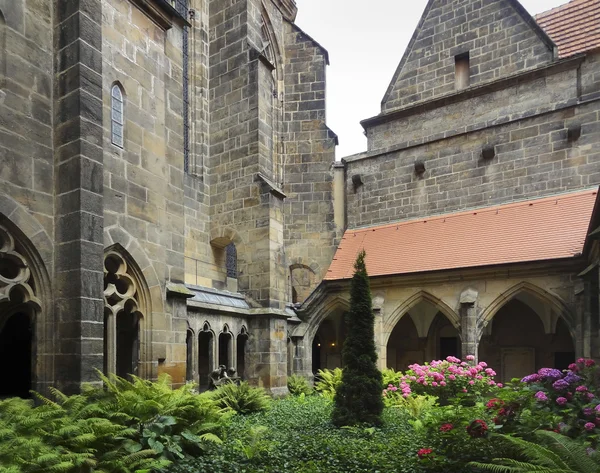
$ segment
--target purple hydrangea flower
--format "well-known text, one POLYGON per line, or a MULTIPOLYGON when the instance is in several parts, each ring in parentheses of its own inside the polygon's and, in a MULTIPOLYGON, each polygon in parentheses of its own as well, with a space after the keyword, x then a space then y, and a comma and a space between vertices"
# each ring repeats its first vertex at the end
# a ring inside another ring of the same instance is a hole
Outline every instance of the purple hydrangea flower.
POLYGON ((547 401, 548 399, 547 395, 542 391, 538 391, 534 396, 538 401, 547 401))
POLYGON ((568 389, 569 385, 569 384, 566 380, 562 379, 560 379, 556 381, 552 385, 554 389, 559 391, 568 389))
POLYGON ((596 413, 597 412, 600 412, 600 404, 598 404, 595 408, 596 413))
POLYGON ((536 382, 540 380, 540 376, 538 374, 534 373, 535 374, 528 375, 521 379, 521 382, 529 384, 532 383, 536 382))
POLYGON ((584 408, 583 411, 584 415, 588 417, 592 415, 594 411, 593 410, 592 408, 584 408))
POLYGON ((563 379, 568 383, 571 384, 577 383, 577 382, 581 381, 581 377, 577 375, 571 371, 569 371, 563 379))
POLYGON ((563 376, 561 371, 557 369, 549 368, 541 368, 538 372, 538 373, 542 379, 546 379, 555 380, 562 378, 563 376))
POLYGON ((563 406, 569 401, 564 397, 559 397, 556 399, 556 403, 561 406, 563 406))
POLYGON ((585 429, 589 431, 591 431, 596 427, 594 423, 590 422, 587 422, 584 426, 585 429))

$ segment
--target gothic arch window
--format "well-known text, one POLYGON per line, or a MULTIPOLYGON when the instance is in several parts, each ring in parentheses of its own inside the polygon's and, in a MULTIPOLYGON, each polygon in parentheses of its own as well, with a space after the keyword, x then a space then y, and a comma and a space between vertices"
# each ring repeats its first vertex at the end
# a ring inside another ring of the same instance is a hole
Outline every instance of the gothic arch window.
POLYGON ((114 83, 111 89, 111 143, 123 149, 124 145, 124 97, 122 88, 118 83, 114 83))
POLYGON ((135 272, 124 256, 116 250, 112 250, 105 253, 104 264, 104 301, 105 305, 104 330, 104 344, 105 372, 114 373, 121 377, 138 374, 140 343, 140 322, 143 318, 142 305, 142 296, 135 272))
POLYGON ((41 302, 36 296, 36 287, 32 273, 24 252, 11 232, 4 226, 0 224, 0 357, 4 360, 11 360, 4 365, 3 376, 8 382, 0 384, 0 397, 11 396, 30 397, 30 390, 34 387, 35 375, 34 367, 36 358, 34 333, 37 315, 41 312, 41 302))
POLYGON ((280 97, 282 94, 282 72, 280 68, 279 51, 274 32, 266 11, 263 11, 261 22, 261 39, 262 43, 261 47, 263 56, 267 59, 271 66, 268 72, 271 79, 270 90, 264 90, 259 99, 262 103, 262 111, 265 122, 265 127, 271 131, 265 138, 269 145, 269 157, 272 162, 272 171, 274 181, 279 185, 283 185, 283 168, 281 158, 283 153, 281 148, 282 142, 279 136, 281 125, 283 121, 283 105, 280 97))
POLYGON ((236 247, 234 243, 231 243, 226 246, 226 269, 228 278, 237 279, 237 251, 236 247))

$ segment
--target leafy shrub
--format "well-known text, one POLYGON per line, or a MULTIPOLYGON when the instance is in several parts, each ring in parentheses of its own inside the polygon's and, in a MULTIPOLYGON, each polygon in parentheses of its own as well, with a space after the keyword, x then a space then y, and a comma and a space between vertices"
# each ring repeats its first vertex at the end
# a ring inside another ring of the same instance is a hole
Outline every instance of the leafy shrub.
POLYGON ((437 403, 437 399, 435 396, 417 395, 410 396, 406 398, 393 392, 388 392, 384 399, 385 406, 392 407, 401 409, 407 413, 411 418, 418 419, 422 417, 424 413, 436 407, 437 403))
POLYGON ((342 368, 336 368, 333 370, 319 370, 316 377, 315 390, 327 399, 332 401, 342 380, 342 368))
POLYGON ((31 401, 12 399, 0 402, 0 471, 15 473, 62 472, 66 473, 95 472, 128 473, 157 470, 166 466, 173 460, 199 454, 208 442, 220 442, 219 434, 224 417, 212 401, 193 394, 191 385, 173 391, 168 377, 164 376, 156 383, 135 378, 131 381, 115 377, 103 378, 106 389, 87 387, 79 395, 67 396, 56 390, 52 391, 56 401, 37 395, 42 404, 35 407, 31 401))
POLYGON ((242 382, 238 385, 231 383, 222 385, 208 395, 220 408, 228 408, 240 414, 247 414, 266 410, 270 407, 271 399, 262 388, 254 387, 250 386, 247 382, 242 382))
POLYGON ((393 370, 392 368, 387 368, 382 371, 382 375, 383 387, 389 387, 387 386, 392 385, 399 386, 402 375, 402 372, 393 370))
POLYGON ((313 390, 310 386, 307 379, 305 377, 297 375, 288 376, 288 380, 287 384, 290 394, 294 396, 298 396, 301 394, 308 395, 312 394, 313 390))
POLYGON ((502 436, 497 437, 512 446, 526 461, 521 461, 514 458, 504 458, 494 459, 493 464, 487 464, 479 462, 470 462, 470 466, 483 470, 501 473, 555 472, 566 473, 597 473, 600 469, 600 456, 595 452, 589 452, 579 443, 561 434, 545 431, 539 431, 535 433, 538 440, 544 443, 540 446, 539 442, 530 442, 516 437, 502 436))
POLYGON ((283 472, 306 473, 371 473, 377 471, 398 471, 417 472, 417 457, 413 445, 422 443, 418 434, 406 423, 407 417, 398 409, 384 411, 384 428, 363 428, 359 427, 336 429, 330 421, 333 404, 320 396, 310 396, 301 400, 296 396, 274 401, 269 411, 243 416, 234 416, 228 429, 225 443, 221 446, 212 446, 209 454, 170 467, 168 473, 203 473, 209 471, 223 473, 279 473, 283 472), (262 451, 250 458, 241 450, 239 441, 246 446, 250 443, 248 431, 255 426, 266 428, 261 435, 262 451))
POLYGON ((332 416, 333 423, 338 426, 350 426, 359 424, 382 425, 381 415, 384 407, 381 392, 382 375, 377 366, 377 354, 374 339, 374 328, 375 320, 373 311, 369 280, 365 263, 365 251, 363 250, 358 254, 354 267, 354 273, 351 283, 350 294, 351 298, 349 311, 345 318, 348 332, 342 351, 342 360, 344 368, 341 383, 338 387, 334 399, 335 406, 332 416))

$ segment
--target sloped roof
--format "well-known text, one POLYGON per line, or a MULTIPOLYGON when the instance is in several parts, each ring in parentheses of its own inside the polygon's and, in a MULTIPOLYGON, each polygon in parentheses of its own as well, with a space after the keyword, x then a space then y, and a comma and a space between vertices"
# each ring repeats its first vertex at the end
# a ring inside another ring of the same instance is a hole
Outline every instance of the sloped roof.
POLYGON ((600 47, 600 0, 571 0, 570 2, 545 12, 538 14, 535 18, 538 23, 552 39, 558 47, 560 57, 566 57, 600 47))
POLYGON ((326 276, 326 281, 352 278, 353 265, 359 251, 365 248, 367 269, 370 276, 378 276, 416 273, 504 264, 571 258, 582 253, 596 200, 597 189, 593 189, 540 199, 526 201, 368 228, 346 231, 326 276))

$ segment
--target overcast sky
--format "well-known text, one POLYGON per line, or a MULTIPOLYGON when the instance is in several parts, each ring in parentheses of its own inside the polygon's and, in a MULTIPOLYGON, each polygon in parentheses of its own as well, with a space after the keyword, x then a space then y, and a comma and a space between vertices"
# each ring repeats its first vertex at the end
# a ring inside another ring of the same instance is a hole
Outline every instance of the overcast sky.
MULTIPOLYGON (((299 10, 296 24, 329 51, 331 65, 327 68, 327 119, 329 127, 339 135, 340 144, 337 148, 337 159, 366 150, 366 140, 359 122, 380 112, 380 103, 428 0, 296 0, 299 10)), ((522 0, 521 2, 532 15, 550 9, 567 2, 567 0, 522 0)))

